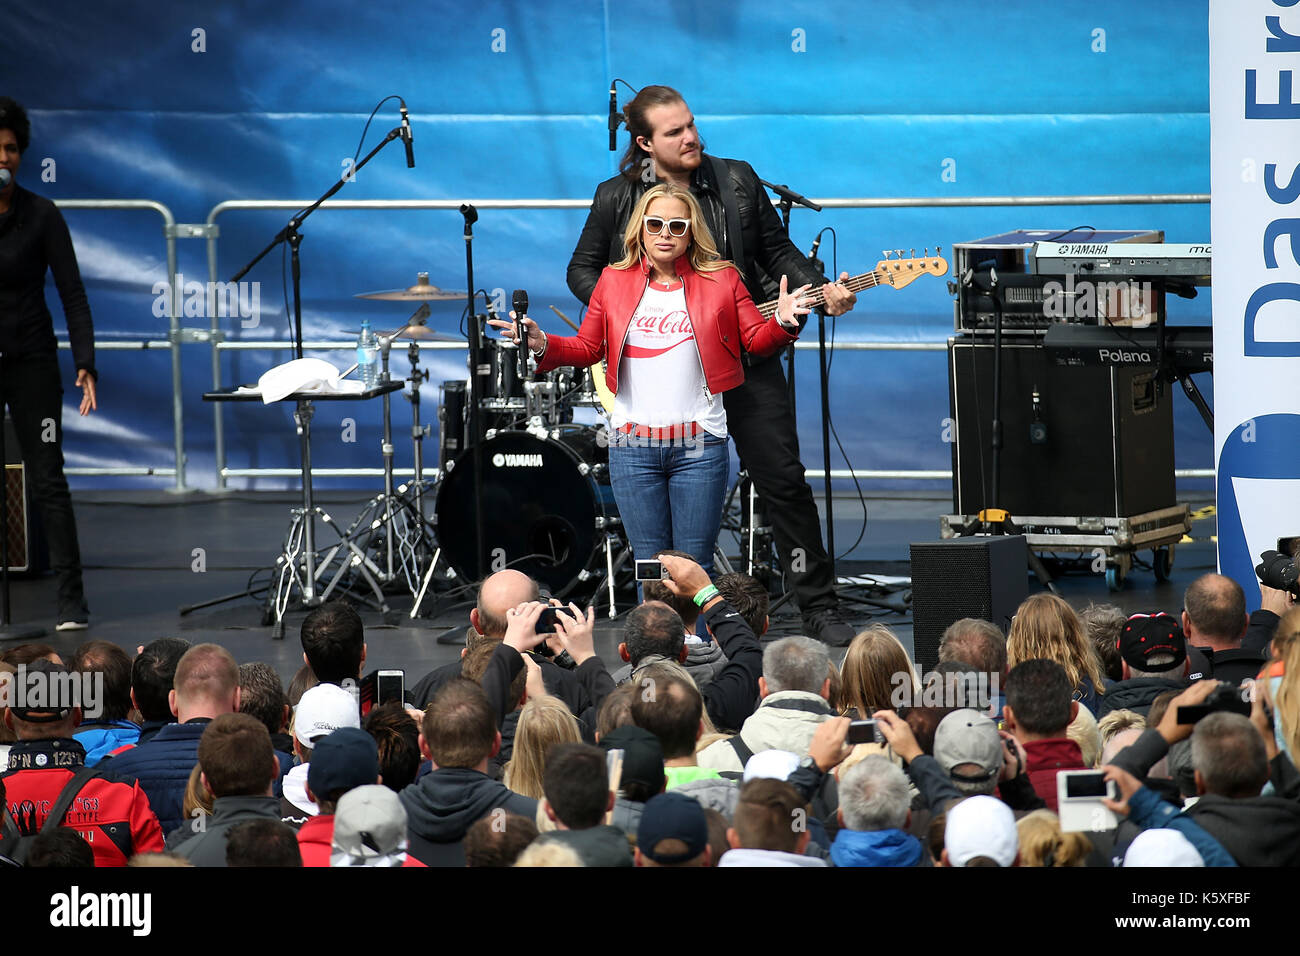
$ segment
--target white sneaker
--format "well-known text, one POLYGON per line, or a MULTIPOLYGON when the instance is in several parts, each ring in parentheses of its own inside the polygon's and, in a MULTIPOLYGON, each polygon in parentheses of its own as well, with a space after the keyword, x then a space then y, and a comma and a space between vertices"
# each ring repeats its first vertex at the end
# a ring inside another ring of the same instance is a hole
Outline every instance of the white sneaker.
POLYGON ((57 625, 56 630, 61 632, 87 630, 89 622, 70 620, 61 622, 57 625))

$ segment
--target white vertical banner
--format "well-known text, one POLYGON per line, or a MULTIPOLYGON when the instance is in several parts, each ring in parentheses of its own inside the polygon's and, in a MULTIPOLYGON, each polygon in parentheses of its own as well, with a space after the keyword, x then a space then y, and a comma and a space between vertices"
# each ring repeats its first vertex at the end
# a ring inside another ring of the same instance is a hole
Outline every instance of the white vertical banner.
POLYGON ((1219 567, 1244 587, 1250 608, 1259 607, 1258 582, 1253 570, 1261 551, 1275 548, 1279 537, 1300 536, 1300 0, 1211 0, 1209 12, 1212 284, 1215 437, 1219 567))

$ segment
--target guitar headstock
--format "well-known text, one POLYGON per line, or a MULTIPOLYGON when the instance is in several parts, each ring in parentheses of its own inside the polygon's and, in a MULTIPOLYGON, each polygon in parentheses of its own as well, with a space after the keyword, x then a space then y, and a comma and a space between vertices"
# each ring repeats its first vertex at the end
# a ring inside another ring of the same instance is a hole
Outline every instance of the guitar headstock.
POLYGON ((913 256, 909 258, 902 258, 901 254, 903 250, 893 250, 897 258, 890 258, 890 250, 885 250, 885 258, 877 263, 875 270, 879 282, 901 289, 923 275, 945 276, 949 269, 949 263, 938 253, 941 247, 937 247, 935 255, 930 256, 927 248, 923 257, 914 257, 915 250, 908 250, 913 256))

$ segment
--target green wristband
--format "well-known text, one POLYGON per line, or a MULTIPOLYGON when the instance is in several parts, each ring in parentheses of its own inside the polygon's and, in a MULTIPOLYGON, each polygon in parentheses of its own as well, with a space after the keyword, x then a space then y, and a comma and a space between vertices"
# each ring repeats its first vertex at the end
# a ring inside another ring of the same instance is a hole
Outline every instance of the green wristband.
POLYGON ((694 603, 699 607, 701 607, 719 593, 718 587, 710 583, 709 585, 697 592, 693 599, 694 603))

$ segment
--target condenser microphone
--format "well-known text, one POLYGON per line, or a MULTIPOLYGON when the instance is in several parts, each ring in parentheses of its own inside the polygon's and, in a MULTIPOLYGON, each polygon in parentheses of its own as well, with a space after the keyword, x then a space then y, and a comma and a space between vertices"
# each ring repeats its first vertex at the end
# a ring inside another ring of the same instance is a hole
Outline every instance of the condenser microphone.
POLYGON ((403 100, 399 100, 399 107, 401 118, 402 137, 405 147, 407 168, 415 168, 415 163, 413 149, 413 134, 406 105, 403 100))

